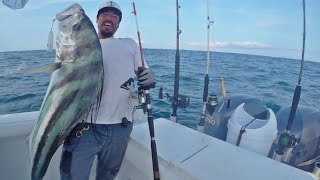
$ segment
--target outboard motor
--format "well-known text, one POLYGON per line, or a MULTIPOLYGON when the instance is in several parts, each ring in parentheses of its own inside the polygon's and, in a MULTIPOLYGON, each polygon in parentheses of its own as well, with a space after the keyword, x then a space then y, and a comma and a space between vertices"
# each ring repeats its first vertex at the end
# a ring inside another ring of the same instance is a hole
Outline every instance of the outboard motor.
MULTIPOLYGON (((310 172, 314 171, 315 166, 316 168, 316 163, 320 161, 320 112, 316 109, 309 107, 302 106, 298 106, 295 118, 292 125, 291 132, 295 137, 294 143, 290 149, 290 150, 286 152, 280 160, 285 163, 300 169, 310 172)), ((276 115, 277 119, 278 129, 278 135, 285 131, 286 125, 289 115, 291 107, 290 106, 281 109, 276 115)), ((277 140, 273 145, 270 151, 268 156, 272 157, 273 152, 279 147, 277 140)), ((287 143, 292 143, 289 139, 287 143)))
MULTIPOLYGON (((207 106, 206 111, 205 124, 204 133, 217 138, 224 141, 226 140, 228 128, 227 127, 228 121, 234 111, 240 104, 245 103, 250 103, 254 106, 252 107, 258 107, 254 105, 258 104, 262 105, 261 99, 247 95, 241 94, 231 94, 224 97, 222 97, 218 98, 218 102, 214 103, 210 102, 210 98, 212 95, 209 96, 209 98, 206 108, 207 106)), ((250 112, 249 108, 246 109, 250 112)))
POLYGON ((253 101, 243 103, 237 107, 230 118, 228 122, 228 130, 227 137, 226 141, 230 143, 243 148, 260 154, 264 156, 267 156, 273 142, 277 135, 277 124, 276 120, 275 115, 272 110, 267 108, 258 98, 253 101))
POLYGON ((277 134, 277 125, 275 115, 271 109, 267 108, 259 98, 249 96, 240 94, 236 94, 232 95, 229 95, 224 98, 220 98, 217 104, 208 102, 207 106, 204 132, 207 134, 240 147, 259 153, 264 156, 267 156, 273 142, 277 134))
POLYGON ((232 113, 241 103, 246 102, 252 101, 253 97, 247 95, 237 94, 228 95, 225 97, 221 97, 217 99, 219 100, 215 102, 214 100, 215 95, 211 94, 208 99, 208 102, 206 106, 206 111, 205 122, 204 133, 224 141, 226 140, 227 132, 227 125, 228 121, 230 118, 232 113))

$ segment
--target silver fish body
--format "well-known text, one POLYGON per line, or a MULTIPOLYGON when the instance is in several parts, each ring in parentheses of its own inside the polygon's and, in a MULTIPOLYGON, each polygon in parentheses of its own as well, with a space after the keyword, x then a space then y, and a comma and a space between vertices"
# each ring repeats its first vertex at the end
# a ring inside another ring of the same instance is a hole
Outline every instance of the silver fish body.
POLYGON ((40 114, 36 125, 31 135, 30 145, 31 159, 31 180, 38 180, 43 178, 49 165, 51 159, 55 152, 76 124, 86 119, 91 111, 97 113, 103 89, 103 81, 104 77, 103 62, 101 47, 97 34, 92 23, 86 15, 80 4, 73 4, 57 15, 56 18, 59 22, 59 30, 57 35, 56 54, 56 64, 51 68, 55 69, 52 74, 50 82, 40 110, 40 114))

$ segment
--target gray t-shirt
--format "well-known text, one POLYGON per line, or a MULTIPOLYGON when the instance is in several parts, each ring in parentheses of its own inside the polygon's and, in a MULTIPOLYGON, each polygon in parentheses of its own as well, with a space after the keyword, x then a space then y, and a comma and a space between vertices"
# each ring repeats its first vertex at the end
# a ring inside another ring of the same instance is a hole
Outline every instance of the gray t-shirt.
MULTIPOLYGON (((103 55, 104 71, 105 75, 104 82, 104 88, 100 107, 97 118, 95 124, 112 124, 121 123, 124 116, 130 121, 132 121, 132 115, 133 107, 137 104, 137 100, 133 99, 130 94, 135 91, 135 87, 138 82, 134 82, 135 72, 141 64, 141 58, 139 48, 137 44, 133 39, 127 38, 109 38, 105 39, 100 40, 103 55)), ((91 122, 90 114, 86 122, 91 122)), ((145 68, 147 65, 145 61, 145 68)))

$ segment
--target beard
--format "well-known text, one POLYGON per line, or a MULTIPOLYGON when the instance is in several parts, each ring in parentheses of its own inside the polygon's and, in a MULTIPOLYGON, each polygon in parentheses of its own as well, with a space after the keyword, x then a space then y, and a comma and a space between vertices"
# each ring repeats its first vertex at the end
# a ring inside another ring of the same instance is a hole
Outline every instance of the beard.
POLYGON ((113 36, 115 34, 113 32, 107 31, 102 31, 101 34, 104 38, 109 38, 113 36))
POLYGON ((117 30, 119 25, 120 24, 115 24, 114 22, 107 20, 105 21, 99 22, 98 25, 98 29, 99 33, 102 38, 108 38, 113 37, 113 36, 117 30), (110 25, 108 28, 108 24, 110 25))

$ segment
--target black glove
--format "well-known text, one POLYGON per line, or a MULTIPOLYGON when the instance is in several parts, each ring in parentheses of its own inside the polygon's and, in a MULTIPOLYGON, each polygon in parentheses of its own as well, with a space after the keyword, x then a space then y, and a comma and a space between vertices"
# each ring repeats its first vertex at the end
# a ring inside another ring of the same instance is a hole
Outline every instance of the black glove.
POLYGON ((144 68, 146 69, 139 68, 138 73, 139 71, 138 78, 138 86, 140 86, 140 88, 145 89, 150 88, 148 89, 152 88, 156 88, 155 87, 156 82, 155 75, 151 70, 150 68, 144 68))

